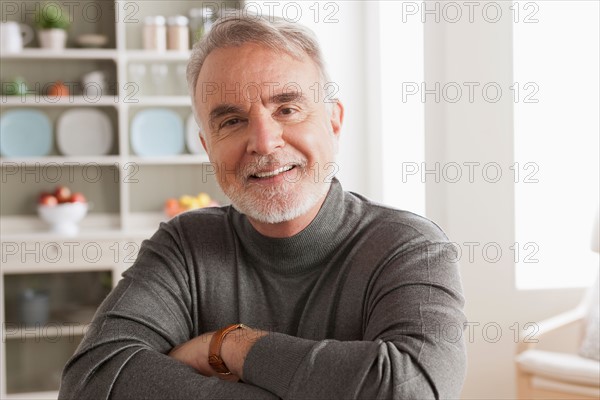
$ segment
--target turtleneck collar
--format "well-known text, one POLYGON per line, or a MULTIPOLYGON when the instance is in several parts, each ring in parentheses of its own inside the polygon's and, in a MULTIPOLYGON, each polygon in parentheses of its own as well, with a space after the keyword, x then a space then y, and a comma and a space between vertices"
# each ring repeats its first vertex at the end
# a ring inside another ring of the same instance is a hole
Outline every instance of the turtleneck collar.
POLYGON ((300 232, 293 236, 285 238, 273 238, 262 235, 251 224, 245 215, 241 214, 230 206, 229 214, 235 231, 239 239, 242 249, 253 263, 257 263, 262 268, 271 269, 275 272, 285 274, 293 274, 307 272, 325 265, 333 253, 353 229, 359 218, 357 214, 348 210, 348 206, 345 201, 345 195, 341 185, 335 177, 324 202, 316 216, 310 224, 300 232))

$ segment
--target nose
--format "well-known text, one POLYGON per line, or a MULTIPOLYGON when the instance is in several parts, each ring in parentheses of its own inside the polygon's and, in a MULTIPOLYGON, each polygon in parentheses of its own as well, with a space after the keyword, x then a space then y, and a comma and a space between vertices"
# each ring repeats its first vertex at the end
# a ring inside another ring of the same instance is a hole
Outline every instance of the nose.
POLYGON ((273 153, 277 149, 284 146, 285 143, 283 139, 283 126, 273 118, 267 110, 261 110, 250 117, 249 126, 249 136, 247 146, 247 152, 251 154, 266 155, 273 153))

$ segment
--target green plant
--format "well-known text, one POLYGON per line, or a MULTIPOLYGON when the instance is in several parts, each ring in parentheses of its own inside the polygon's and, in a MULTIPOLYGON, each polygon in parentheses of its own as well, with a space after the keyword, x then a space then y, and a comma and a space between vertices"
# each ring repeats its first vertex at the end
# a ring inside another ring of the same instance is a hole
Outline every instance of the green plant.
POLYGON ((36 15, 36 26, 40 29, 60 29, 67 30, 70 26, 70 15, 56 3, 46 3, 41 7, 36 15))
POLYGON ((9 82, 5 82, 2 86, 3 86, 2 94, 7 95, 15 96, 16 95, 25 95, 28 91, 28 87, 26 82, 23 77, 17 76, 13 80, 9 82))

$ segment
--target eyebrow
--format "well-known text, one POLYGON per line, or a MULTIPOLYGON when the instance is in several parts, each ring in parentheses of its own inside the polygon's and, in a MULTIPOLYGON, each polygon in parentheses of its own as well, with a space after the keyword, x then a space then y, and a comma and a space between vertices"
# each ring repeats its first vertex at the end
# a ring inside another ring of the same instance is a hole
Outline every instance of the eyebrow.
POLYGON ((279 104, 290 102, 299 102, 304 103, 306 102, 306 98, 301 91, 289 91, 291 92, 286 92, 274 95, 270 99, 270 103, 279 104))
MULTIPOLYGON (((215 121, 226 115, 233 114, 242 114, 246 111, 240 107, 236 105, 230 104, 222 104, 215 107, 209 114, 209 121, 212 126, 215 121)), ((282 104, 290 102, 295 102, 306 103, 306 97, 299 91, 292 91, 273 95, 269 100, 269 103, 276 104, 282 104)))

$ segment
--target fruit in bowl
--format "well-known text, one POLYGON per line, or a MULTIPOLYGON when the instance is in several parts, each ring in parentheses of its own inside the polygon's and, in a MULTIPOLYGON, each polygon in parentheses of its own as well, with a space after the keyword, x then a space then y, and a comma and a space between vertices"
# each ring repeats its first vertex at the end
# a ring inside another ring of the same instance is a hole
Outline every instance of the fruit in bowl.
POLYGON ((169 217, 173 217, 183 212, 195 209, 207 207, 219 207, 218 203, 211 199, 209 195, 205 193, 200 193, 196 196, 184 195, 178 199, 174 198, 170 198, 166 200, 164 208, 165 214, 169 217))
POLYGON ((78 223, 84 218, 88 210, 88 204, 85 196, 81 193, 71 193, 71 190, 65 186, 58 186, 53 193, 44 192, 40 194, 38 201, 38 214, 42 220, 49 224, 52 232, 63 235, 70 236, 75 236, 79 231, 78 223))

